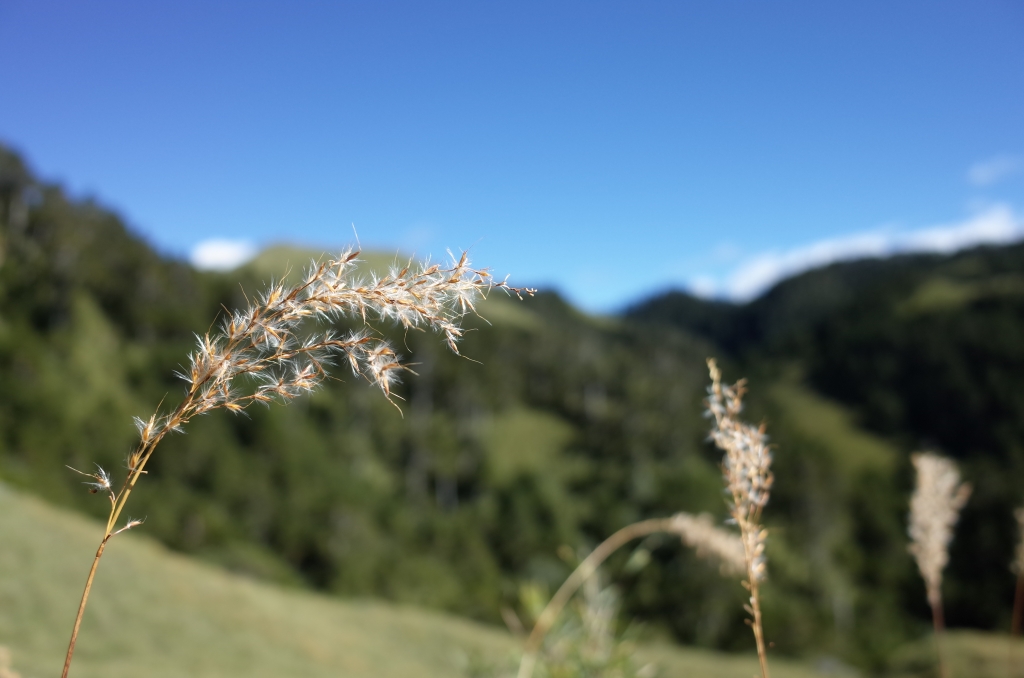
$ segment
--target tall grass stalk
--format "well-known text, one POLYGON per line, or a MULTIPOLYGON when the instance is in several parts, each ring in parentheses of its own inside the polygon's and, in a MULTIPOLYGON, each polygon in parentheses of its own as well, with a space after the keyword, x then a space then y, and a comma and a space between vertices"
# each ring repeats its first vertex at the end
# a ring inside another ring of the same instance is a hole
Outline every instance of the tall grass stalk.
POLYGON ((768 501, 774 478, 770 470, 772 456, 763 424, 756 428, 739 420, 745 388, 745 380, 730 386, 721 384, 721 373, 714 359, 708 359, 708 366, 712 382, 708 390, 707 415, 715 420, 710 437, 724 453, 722 467, 726 488, 731 498, 730 507, 731 518, 740 529, 745 565, 745 579, 742 584, 750 592, 749 603, 745 608, 751 618, 748 622, 754 632, 762 678, 770 678, 762 622, 759 589, 767 574, 765 552, 767 532, 761 525, 761 515, 768 501))
POLYGON ((741 541, 734 535, 714 526, 711 516, 704 514, 696 517, 683 512, 670 517, 650 519, 630 524, 617 531, 596 547, 577 567, 559 588, 537 618, 533 628, 527 639, 517 678, 531 678, 537 658, 545 637, 566 605, 579 588, 593 576, 603 562, 621 547, 633 540, 657 533, 671 533, 679 536, 684 543, 695 548, 698 554, 716 559, 720 563, 723 573, 732 573, 744 570, 741 541))
POLYGON ((960 511, 967 501, 971 492, 971 486, 966 483, 961 484, 959 470, 952 460, 930 453, 917 453, 911 458, 916 471, 916 486, 910 502, 909 535, 911 539, 909 550, 913 554, 926 585, 926 594, 931 609, 941 678, 947 678, 948 671, 944 655, 942 638, 944 626, 941 592, 942 572, 948 562, 948 549, 960 511))
POLYGON ((774 479, 770 469, 772 457, 763 425, 756 428, 739 420, 745 388, 743 380, 731 386, 721 384, 721 373, 714 359, 708 359, 708 365, 712 382, 708 389, 707 415, 715 420, 710 437, 724 453, 722 467, 725 484, 731 499, 729 506, 731 519, 739 528, 739 537, 715 527, 709 516, 696 517, 681 513, 670 518, 645 520, 623 527, 599 545, 576 569, 562 585, 539 616, 527 641, 517 678, 530 678, 544 637, 570 598, 610 555, 631 540, 659 532, 677 533, 687 545, 694 546, 699 554, 712 556, 721 561, 723 572, 744 573, 743 584, 750 593, 749 603, 744 607, 751 617, 748 622, 752 627, 756 642, 762 678, 769 676, 760 605, 759 585, 766 577, 765 544, 768 532, 760 525, 761 515, 769 498, 774 479))
POLYGON ((245 310, 227 314, 217 331, 197 337, 198 345, 181 377, 189 387, 183 401, 169 413, 156 412, 147 420, 135 418, 140 440, 126 460, 127 475, 116 489, 108 472, 97 466, 95 472, 76 471, 89 478, 90 491, 107 495, 110 505, 108 519, 85 584, 68 647, 62 678, 68 676, 82 620, 99 563, 110 539, 142 523, 129 517, 118 527, 131 494, 160 442, 170 433, 179 432, 195 417, 221 408, 240 413, 255 403, 287 402, 314 389, 328 377, 328 369, 338 358, 348 364, 354 374, 379 387, 388 399, 393 398, 391 388, 406 368, 388 342, 369 323, 372 319, 394 323, 408 329, 435 329, 456 354, 462 333, 460 321, 488 291, 496 288, 521 296, 534 290, 513 288, 504 281, 495 281, 485 269, 472 269, 465 253, 447 266, 426 262, 392 271, 384 277, 361 277, 356 273, 359 252, 350 249, 326 263, 312 263, 301 283, 288 287, 275 283, 245 310), (311 323, 338 321, 346 318, 362 320, 363 328, 345 333, 306 327, 311 323), (240 388, 236 382, 238 377, 248 377, 240 388))
POLYGON ((1018 525, 1018 540, 1013 560, 1010 568, 1012 573, 1016 575, 1016 582, 1011 623, 1009 661, 1010 676, 1016 676, 1014 656, 1014 642, 1019 636, 1021 631, 1022 615, 1024 611, 1024 506, 1015 510, 1014 514, 1018 525))

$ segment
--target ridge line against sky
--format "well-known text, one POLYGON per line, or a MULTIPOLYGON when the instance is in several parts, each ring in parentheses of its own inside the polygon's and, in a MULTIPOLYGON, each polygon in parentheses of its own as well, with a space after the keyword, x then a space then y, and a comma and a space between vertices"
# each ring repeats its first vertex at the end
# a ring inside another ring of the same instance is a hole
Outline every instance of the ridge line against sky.
POLYGON ((961 221, 909 230, 902 230, 890 227, 876 229, 820 240, 790 249, 765 251, 746 258, 731 271, 722 282, 707 278, 692 280, 688 288, 698 296, 717 297, 742 302, 755 298, 783 279, 836 262, 865 258, 878 258, 911 253, 951 253, 974 246, 1007 244, 1024 239, 1024 221, 1008 204, 994 204, 961 221))
MULTIPOLYGON (((864 258, 878 258, 911 253, 935 253, 946 254, 980 245, 1005 245, 1024 239, 1024 219, 1008 205, 999 203, 985 207, 962 221, 908 230, 885 227, 816 241, 786 250, 771 250, 744 257, 722 280, 706 277, 678 282, 674 285, 701 297, 743 302, 756 298, 782 280, 812 269, 838 262, 864 258)), ((208 270, 231 270, 251 260, 260 250, 253 242, 213 238, 199 242, 190 252, 189 261, 198 268, 208 270)), ((657 290, 652 288, 647 294, 654 294, 657 290)))
POLYGON ((351 241, 354 222, 365 249, 406 253, 417 258, 468 249, 474 261, 517 283, 557 290, 586 311, 606 313, 673 285, 729 298, 748 298, 779 277, 829 260, 1016 237, 1024 203, 1024 5, 1017 0, 826 3, 804 0, 713 2, 580 0, 331 2, 288 5, 190 0, 173 2, 10 0, 0 3, 0 41, 16 66, 6 70, 0 100, 0 140, 19 150, 40 176, 57 179, 74 196, 98 196, 162 253, 185 259, 206 240, 199 261, 212 261, 277 242, 335 246, 351 241), (910 234, 952 227, 951 236, 910 234))

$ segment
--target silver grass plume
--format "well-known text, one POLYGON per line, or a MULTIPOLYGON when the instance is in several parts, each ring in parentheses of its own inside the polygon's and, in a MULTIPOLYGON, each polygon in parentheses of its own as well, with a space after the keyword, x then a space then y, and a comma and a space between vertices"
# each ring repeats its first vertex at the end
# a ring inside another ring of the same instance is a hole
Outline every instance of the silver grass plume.
POLYGON ((165 416, 153 415, 149 420, 135 419, 140 435, 140 449, 129 460, 129 469, 134 469, 148 447, 170 430, 177 430, 193 416, 221 408, 239 412, 254 402, 287 401, 316 388, 328 375, 327 367, 340 358, 354 373, 379 387, 388 398, 404 367, 392 346, 367 324, 372 320, 391 322, 410 329, 430 328, 442 334, 449 347, 457 353, 462 332, 460 321, 489 290, 497 288, 518 295, 534 291, 509 287, 504 281, 494 281, 486 270, 471 268, 466 253, 446 266, 427 262, 392 270, 387 276, 357 276, 358 252, 348 249, 336 258, 310 267, 302 283, 289 287, 275 283, 246 309, 229 314, 216 332, 197 337, 197 350, 189 356, 189 368, 178 375, 190 385, 185 408, 165 416), (365 327, 342 334, 331 330, 300 334, 300 328, 307 320, 334 321, 346 318, 361 319, 365 327), (243 393, 235 388, 235 378, 248 375, 256 380, 256 387, 243 393))
POLYGON ((935 608, 941 605, 941 590, 942 572, 948 562, 948 548, 953 536, 953 528, 971 492, 970 484, 960 482, 960 473, 955 463, 949 459, 932 453, 918 453, 911 457, 917 476, 915 489, 910 501, 909 535, 911 539, 909 550, 914 556, 926 586, 929 603, 935 608))

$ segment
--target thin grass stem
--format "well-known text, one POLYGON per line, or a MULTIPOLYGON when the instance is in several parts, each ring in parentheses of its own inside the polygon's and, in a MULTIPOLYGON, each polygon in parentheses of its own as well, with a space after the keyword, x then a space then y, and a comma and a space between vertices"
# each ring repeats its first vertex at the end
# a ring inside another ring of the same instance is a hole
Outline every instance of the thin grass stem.
POLYGON ((934 637, 938 659, 939 670, 940 678, 948 678, 948 669, 945 656, 944 645, 944 632, 945 628, 944 619, 943 608, 941 599, 934 599, 929 602, 932 613, 934 637))
POLYGON ((62 678, 67 678, 69 671, 80 628, 81 623, 99 563, 109 539, 110 534, 105 534, 99 546, 90 569, 83 592, 74 625, 62 673, 62 678))
POLYGON ((517 678, 531 678, 536 662, 538 652, 546 635, 567 603, 588 578, 592 576, 603 562, 626 543, 638 538, 659 532, 672 531, 672 518, 665 519, 651 519, 627 525, 614 533, 594 549, 577 567, 559 588, 538 617, 526 642, 517 678))
POLYGON ((741 540, 735 535, 714 526, 712 518, 707 513, 696 516, 685 513, 678 513, 668 518, 650 519, 627 525, 614 533, 595 548, 576 568, 559 588, 538 617, 526 642, 517 678, 530 678, 545 637, 570 599, 588 579, 594 575, 602 563, 621 547, 633 540, 657 533, 667 533, 679 536, 684 544, 695 548, 698 555, 718 560, 722 574, 733 574, 744 570, 741 540))

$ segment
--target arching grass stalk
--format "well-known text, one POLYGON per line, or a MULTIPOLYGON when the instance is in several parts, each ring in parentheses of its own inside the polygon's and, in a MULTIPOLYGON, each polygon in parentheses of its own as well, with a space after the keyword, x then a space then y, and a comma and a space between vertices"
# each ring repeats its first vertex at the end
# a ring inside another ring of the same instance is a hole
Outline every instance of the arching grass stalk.
POLYGON ((198 348, 190 357, 188 370, 178 375, 189 385, 185 398, 169 414, 155 413, 148 420, 136 419, 140 440, 127 459, 128 474, 117 490, 106 472, 97 466, 96 473, 84 473, 93 492, 106 493, 111 505, 105 529, 87 577, 68 648, 62 678, 67 678, 83 617, 100 560, 111 538, 142 523, 130 518, 117 527, 128 500, 159 443, 171 432, 179 432, 195 417, 221 408, 240 413, 254 403, 285 402, 315 389, 328 375, 327 369, 338 357, 347 362, 353 373, 378 386, 390 400, 392 386, 405 368, 390 345, 367 323, 372 319, 395 323, 410 330, 430 328, 442 334, 449 347, 457 354, 461 317, 475 310, 474 303, 494 287, 519 296, 534 290, 513 288, 504 281, 495 281, 485 269, 472 269, 465 253, 448 266, 427 263, 394 271, 383 277, 357 278, 358 251, 348 250, 324 264, 313 263, 302 282, 289 288, 273 283, 254 305, 225 317, 218 331, 198 337, 198 348), (336 321, 345 318, 362 319, 365 328, 345 333, 306 330, 307 321, 336 321), (251 377, 238 389, 235 381, 237 377, 251 377))
POLYGON ((696 548, 699 554, 713 557, 721 562, 723 573, 742 571, 744 567, 741 543, 735 535, 715 527, 709 515, 693 516, 682 512, 669 518, 651 519, 627 525, 611 535, 583 560, 561 586, 539 615, 526 642, 518 673, 518 678, 531 678, 543 641, 567 603, 585 582, 596 573, 600 565, 618 549, 633 540, 660 532, 678 535, 688 545, 696 548))
POLYGON ((708 359, 708 365, 712 381, 708 390, 707 413, 715 422, 710 436, 724 453, 722 467, 726 488, 731 498, 730 511, 732 519, 739 527, 743 546, 746 578, 743 583, 750 593, 749 604, 744 607, 751 617, 749 621, 755 637, 762 678, 769 678, 760 604, 759 587, 766 577, 765 545, 768 531, 760 525, 762 512, 769 499, 774 478, 770 470, 772 458, 763 424, 756 428, 739 420, 746 383, 742 380, 731 386, 721 384, 721 373, 714 359, 708 359))

